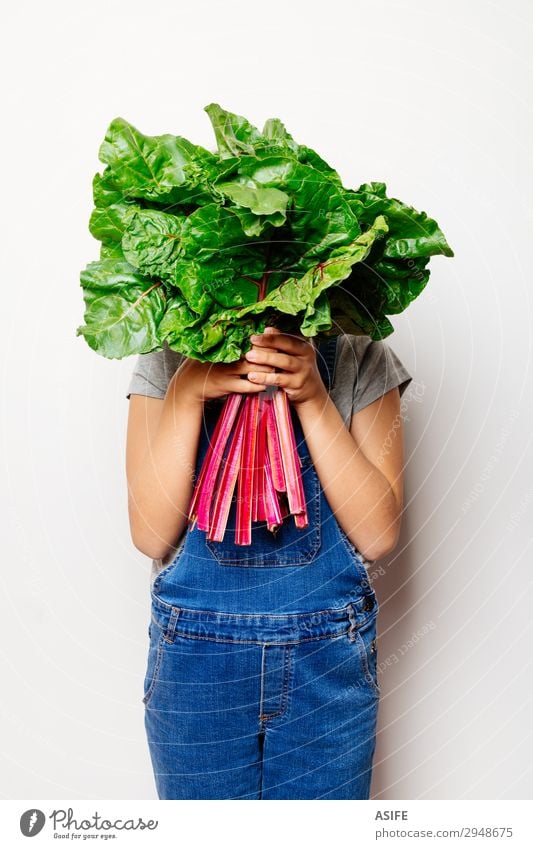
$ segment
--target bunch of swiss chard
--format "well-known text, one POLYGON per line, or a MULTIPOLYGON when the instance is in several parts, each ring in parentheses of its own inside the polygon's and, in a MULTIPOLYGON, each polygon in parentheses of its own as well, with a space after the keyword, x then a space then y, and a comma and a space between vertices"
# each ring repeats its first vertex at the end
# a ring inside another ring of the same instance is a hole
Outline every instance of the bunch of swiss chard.
MULTIPOLYGON (((218 149, 213 152, 175 135, 145 136, 121 117, 111 121, 98 155, 105 168, 93 180, 94 209, 89 222, 90 233, 101 242, 100 259, 88 264, 80 276, 85 304, 84 325, 76 329, 94 351, 113 359, 162 349, 163 345, 203 362, 235 362, 251 347, 249 335, 262 333, 267 325, 308 337, 353 333, 381 340, 394 331, 387 316, 400 313, 421 293, 429 278, 428 263, 432 255, 454 256, 436 220, 387 195, 385 183, 366 183, 355 189, 345 189, 337 172, 312 149, 295 141, 278 118, 267 119, 262 131, 214 102, 204 108, 214 129, 218 149)), ((190 517, 214 539, 223 539, 233 489, 237 480, 247 508, 239 508, 235 540, 242 545, 251 543, 251 520, 266 521, 270 530, 275 530, 290 512, 299 528, 308 524, 287 397, 281 391, 263 395, 228 395, 220 418, 217 439, 210 447, 191 502, 190 517)))

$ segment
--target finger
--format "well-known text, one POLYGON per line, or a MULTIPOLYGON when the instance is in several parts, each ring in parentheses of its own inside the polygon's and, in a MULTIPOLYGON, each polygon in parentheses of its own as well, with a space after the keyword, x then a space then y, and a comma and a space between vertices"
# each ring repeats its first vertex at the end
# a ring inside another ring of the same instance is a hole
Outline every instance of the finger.
POLYGON ((255 349, 246 353, 245 356, 247 363, 255 367, 256 364, 272 366, 290 372, 295 371, 300 369, 301 365, 293 356, 265 348, 263 349, 255 349))
MULTIPOLYGON (((252 367, 252 363, 243 357, 244 358, 240 361, 235 369, 232 369, 232 373, 239 374, 247 373, 250 368, 252 367)), ((254 362, 253 365, 254 369, 257 366, 256 370, 265 372, 274 371, 274 366, 264 363, 258 363, 254 362)))
MULTIPOLYGON (((245 358, 243 353, 238 360, 230 363, 218 363, 214 364, 214 368, 221 371, 224 375, 223 380, 234 375, 238 375, 246 372, 250 365, 245 358)), ((273 366, 269 366, 265 364, 260 367, 265 370, 273 370, 273 366)))
POLYGON ((285 333, 275 330, 270 332, 257 335, 256 333, 250 337, 250 341, 256 346, 277 348, 286 353, 296 356, 301 356, 305 353, 312 342, 297 334, 291 334, 285 333))
MULTIPOLYGON (((236 378, 235 380, 230 382, 230 392, 241 393, 259 392, 264 390, 264 387, 259 380, 252 382, 247 379, 236 378)), ((263 375, 261 375, 261 380, 263 379, 263 375)))
POLYGON ((285 388, 290 386, 291 375, 280 372, 266 373, 250 372, 248 375, 248 379, 251 383, 256 384, 258 383, 262 385, 273 385, 285 388))

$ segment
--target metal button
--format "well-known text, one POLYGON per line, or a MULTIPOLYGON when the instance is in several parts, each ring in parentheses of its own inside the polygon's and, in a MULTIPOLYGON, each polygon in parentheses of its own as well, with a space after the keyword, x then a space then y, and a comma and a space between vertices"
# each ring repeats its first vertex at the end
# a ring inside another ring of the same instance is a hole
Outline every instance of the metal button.
POLYGON ((365 611, 369 611, 373 609, 374 605, 374 600, 372 596, 367 595, 364 600, 363 605, 363 610, 365 611))

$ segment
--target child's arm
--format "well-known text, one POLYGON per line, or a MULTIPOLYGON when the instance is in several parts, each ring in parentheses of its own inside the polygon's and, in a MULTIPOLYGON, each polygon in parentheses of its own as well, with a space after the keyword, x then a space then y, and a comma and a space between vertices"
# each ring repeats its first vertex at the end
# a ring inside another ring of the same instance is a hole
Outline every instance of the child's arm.
POLYGON ((399 389, 395 387, 352 416, 350 431, 346 428, 338 411, 328 394, 324 400, 317 399, 297 408, 307 443, 329 504, 343 530, 367 560, 378 560, 396 547, 400 530, 403 507, 403 440, 399 389))
POLYGON ((239 376, 251 368, 244 360, 229 364, 202 363, 186 358, 171 378, 164 400, 132 393, 129 403, 126 455, 126 471, 128 486, 128 507, 131 535, 135 547, 152 559, 163 558, 178 542, 188 523, 187 513, 192 493, 194 473, 205 400, 236 392, 258 393, 263 390, 239 376))
POLYGON ((293 335, 267 331, 261 336, 252 338, 260 351, 255 357, 245 356, 256 364, 267 364, 284 371, 259 376, 256 382, 279 385, 286 390, 299 415, 308 448, 328 502, 343 530, 366 559, 376 560, 388 553, 396 546, 400 529, 403 497, 403 440, 399 390, 395 387, 352 416, 350 431, 346 428, 341 416, 326 390, 318 370, 314 345, 293 335))

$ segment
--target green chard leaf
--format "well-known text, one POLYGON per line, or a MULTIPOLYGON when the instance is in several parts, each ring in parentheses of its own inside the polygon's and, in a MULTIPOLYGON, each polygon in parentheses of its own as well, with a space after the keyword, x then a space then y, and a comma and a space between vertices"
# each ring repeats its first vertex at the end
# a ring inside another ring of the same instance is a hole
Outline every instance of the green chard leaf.
POLYGON ((165 340, 171 349, 205 362, 234 362, 250 347, 249 336, 273 323, 286 332, 299 332, 308 337, 342 333, 365 334, 376 340, 387 337, 394 329, 387 316, 402 313, 428 284, 430 257, 454 255, 436 220, 387 195, 384 182, 363 183, 357 190, 345 188, 337 172, 312 149, 295 141, 278 118, 268 118, 261 131, 243 117, 212 103, 204 108, 214 130, 217 148, 214 153, 177 135, 146 136, 122 118, 112 120, 98 153, 105 169, 93 179, 94 208, 89 219, 89 230, 100 243, 100 260, 89 264, 79 277, 85 302, 84 324, 76 330, 96 352, 113 359, 162 349, 165 340))
POLYGON ((238 156, 242 153, 249 153, 253 155, 255 149, 255 145, 261 138, 260 132, 246 118, 224 110, 218 103, 212 103, 203 108, 211 122, 217 143, 219 156, 223 159, 234 156, 238 156))
POLYGON ((176 267, 181 251, 181 236, 186 216, 170 215, 154 209, 141 209, 134 207, 128 210, 123 219, 124 228, 122 238, 122 248, 125 259, 142 273, 165 279, 173 280, 176 273, 176 267))
POLYGON ((387 197, 385 183, 362 184, 356 192, 348 191, 349 200, 354 206, 354 212, 362 222, 369 222, 379 214, 385 215, 389 224, 389 235, 384 248, 384 255, 393 258, 428 257, 432 255, 441 254, 448 256, 454 255, 437 223, 424 212, 420 212, 396 199, 387 197))
POLYGON ((116 118, 109 126, 99 152, 99 159, 110 167, 115 185, 130 197, 157 200, 165 199, 171 202, 200 202, 208 192, 208 180, 216 175, 216 159, 215 155, 181 137, 168 134, 157 136, 146 136, 122 118, 116 118))
MULTIPOLYGON (((295 315, 312 307, 318 296, 325 290, 349 276, 353 266, 366 258, 375 240, 381 238, 387 231, 387 225, 383 216, 378 216, 370 229, 356 237, 350 245, 334 250, 327 261, 311 268, 301 277, 292 277, 270 292, 262 301, 253 303, 235 313, 237 318, 247 314, 260 312, 268 306, 280 312, 295 315)), ((315 335, 312 331, 311 311, 306 316, 309 320, 300 328, 304 335, 315 335)))
POLYGON ((159 348, 158 327, 165 309, 165 296, 160 284, 139 275, 131 265, 119 259, 110 258, 90 263, 81 273, 80 282, 83 288, 86 308, 84 317, 85 325, 77 328, 76 335, 83 335, 90 347, 98 353, 108 358, 121 358, 132 354, 148 352, 159 348))

